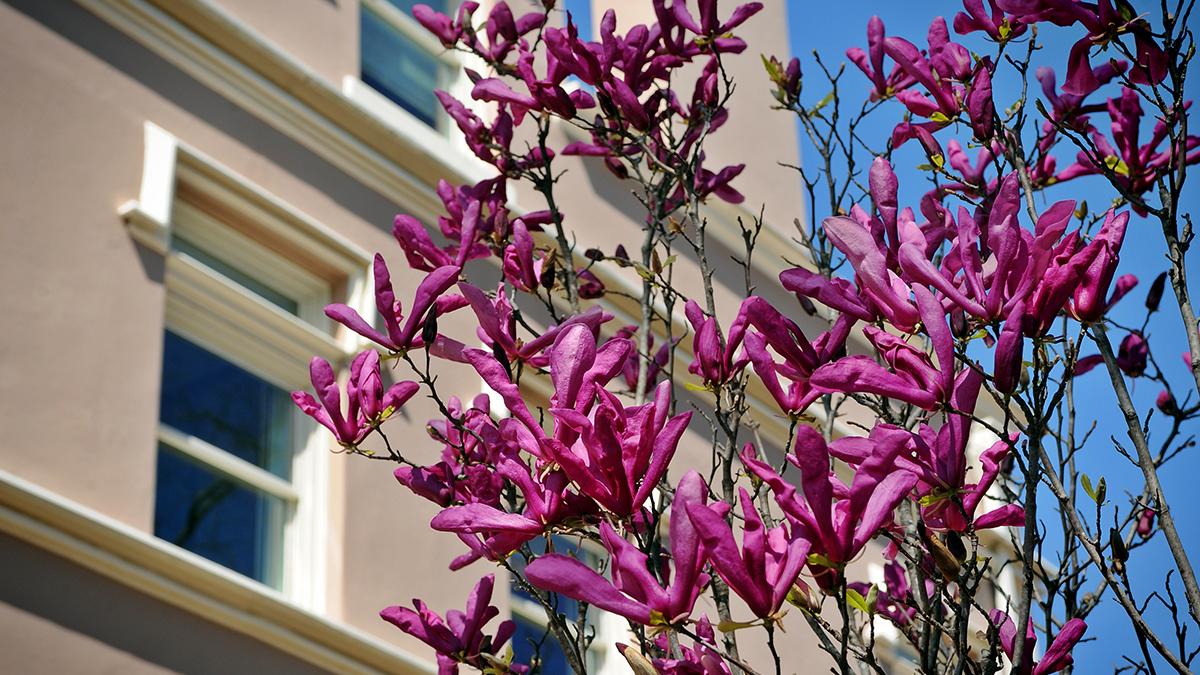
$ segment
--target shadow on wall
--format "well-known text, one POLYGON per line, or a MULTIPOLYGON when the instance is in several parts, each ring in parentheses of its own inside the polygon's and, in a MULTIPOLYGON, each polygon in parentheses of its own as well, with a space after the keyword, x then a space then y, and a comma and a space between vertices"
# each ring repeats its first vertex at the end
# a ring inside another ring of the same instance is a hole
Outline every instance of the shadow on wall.
POLYGON ((238 141, 304 182, 316 187, 344 208, 366 221, 389 231, 393 217, 402 207, 360 183, 314 153, 198 81, 70 0, 3 0, 8 4, 170 101, 176 106, 238 141))
MULTIPOLYGON (((277 651, 255 639, 226 630, 186 612, 161 603, 130 588, 11 537, 0 534, 0 560, 4 560, 5 573, 0 575, 0 602, 40 617, 73 633, 90 638, 164 668, 183 673, 319 673, 324 671, 277 651)), ((19 626, 29 624, 23 620, 15 631, 7 630, 1 639, 0 668, 13 672, 44 672, 55 664, 88 662, 100 669, 103 650, 86 640, 62 639, 55 649, 78 650, 84 653, 46 654, 38 651, 45 646, 33 640, 23 642, 19 626)))

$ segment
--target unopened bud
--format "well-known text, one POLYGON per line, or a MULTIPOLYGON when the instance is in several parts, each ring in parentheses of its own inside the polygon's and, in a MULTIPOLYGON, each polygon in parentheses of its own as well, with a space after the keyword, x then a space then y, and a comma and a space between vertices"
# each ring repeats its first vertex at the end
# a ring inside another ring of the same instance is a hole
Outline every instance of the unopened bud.
POLYGON ((1150 508, 1144 508, 1139 517, 1135 530, 1139 536, 1145 539, 1149 538, 1153 533, 1154 529, 1155 511, 1150 508))
POLYGON ((1177 403, 1170 391, 1162 389, 1156 398, 1156 406, 1163 414, 1174 417, 1178 415, 1179 411, 1177 403))
POLYGON ((1161 272, 1152 283, 1146 297, 1145 305, 1149 312, 1153 313, 1158 310, 1164 291, 1167 278, 1167 272, 1161 272))

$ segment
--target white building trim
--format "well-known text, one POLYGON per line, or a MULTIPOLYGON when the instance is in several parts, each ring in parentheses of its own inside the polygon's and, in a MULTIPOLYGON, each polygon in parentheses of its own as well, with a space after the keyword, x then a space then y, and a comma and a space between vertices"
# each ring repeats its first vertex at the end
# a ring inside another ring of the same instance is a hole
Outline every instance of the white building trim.
POLYGON ((253 638, 304 661, 333 672, 356 673, 434 673, 434 666, 381 640, 299 606, 280 593, 207 560, 0 469, 0 531, 163 602, 231 630, 253 638))

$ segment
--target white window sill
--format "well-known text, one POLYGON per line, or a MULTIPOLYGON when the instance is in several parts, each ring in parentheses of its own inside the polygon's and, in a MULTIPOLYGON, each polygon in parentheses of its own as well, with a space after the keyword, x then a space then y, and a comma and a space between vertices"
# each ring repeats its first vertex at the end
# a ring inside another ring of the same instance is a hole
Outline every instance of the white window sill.
POLYGON ((353 628, 318 615, 291 602, 280 593, 207 560, 4 471, 0 469, 0 531, 167 603, 262 642, 331 672, 434 673, 434 665, 353 628))
POLYGON ((343 78, 342 94, 352 103, 372 116, 403 137, 427 156, 448 165, 457 167, 467 180, 474 183, 494 176, 495 170, 468 152, 464 145, 454 142, 446 135, 433 128, 354 76, 347 76, 343 78))

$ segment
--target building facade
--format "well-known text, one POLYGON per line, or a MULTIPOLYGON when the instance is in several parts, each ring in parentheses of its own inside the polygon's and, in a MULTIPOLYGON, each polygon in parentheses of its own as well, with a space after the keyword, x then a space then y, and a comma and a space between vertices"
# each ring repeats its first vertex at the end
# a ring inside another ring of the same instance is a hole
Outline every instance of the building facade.
MULTIPOLYGON (((344 456, 291 406, 288 391, 307 388, 307 361, 316 354, 344 368, 361 343, 323 317, 323 305, 339 301, 370 311, 370 258, 376 250, 399 261, 390 233, 393 214, 406 212, 432 225, 440 211, 437 182, 473 183, 488 175, 448 126, 431 94, 436 87, 462 94, 460 64, 408 18, 408 0, 5 0, 0 3, 0 117, 3 219, 0 225, 0 404, 0 561, 0 672, 432 672, 430 650, 378 619, 379 609, 420 596, 438 611, 460 606, 484 565, 452 574, 445 567, 460 551, 458 541, 427 528, 434 509, 396 484, 386 463, 344 456)), ((726 63, 738 82, 730 125, 709 144, 712 165, 750 161, 738 184, 748 209, 712 205, 717 245, 735 253, 741 245, 735 222, 768 205, 755 273, 760 292, 785 305, 776 277, 795 253, 788 232, 802 211, 795 173, 779 164, 798 164, 798 134, 790 116, 772 112, 759 54, 788 53, 785 5, 780 1, 738 30, 753 47, 726 63)), ((592 160, 571 159, 560 186, 579 249, 637 240, 637 208, 627 189, 592 160)), ((391 425, 413 457, 431 459, 437 450, 422 431, 436 409, 416 398, 391 425)), ((467 400, 482 387, 473 371, 446 369, 438 386, 467 400)), ((768 440, 787 432, 762 391, 753 402, 768 440)), ((721 276, 719 305, 730 313, 740 299, 741 270, 721 276)), ((651 19, 649 2, 613 2, 624 23, 651 19)), ((625 672, 619 656, 599 645, 594 660, 600 672, 625 672)), ((518 620, 537 622, 518 593, 498 602, 518 620)), ((606 4, 564 3, 596 26, 606 4)), ((699 464, 709 445, 694 429, 686 449, 699 464)), ((443 329, 469 335, 468 317, 450 315, 443 329)), ((784 650, 799 655, 811 647, 797 630, 784 650)), ((396 265, 397 286, 410 289, 418 277, 396 265)), ((531 193, 516 193, 514 201, 538 207, 531 193)), ((627 307, 612 306, 620 321, 632 323, 627 307)), ((600 630, 620 632, 620 626, 599 618, 600 630)), ((528 0, 510 0, 520 14, 528 0)))

